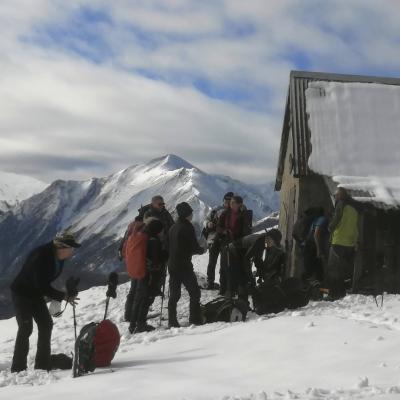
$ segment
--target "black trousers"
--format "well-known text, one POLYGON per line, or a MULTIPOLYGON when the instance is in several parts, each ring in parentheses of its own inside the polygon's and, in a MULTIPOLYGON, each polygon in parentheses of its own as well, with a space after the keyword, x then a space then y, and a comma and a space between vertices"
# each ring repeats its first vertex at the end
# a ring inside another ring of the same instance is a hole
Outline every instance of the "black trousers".
POLYGON ((201 324, 202 322, 200 304, 201 292, 194 271, 189 269, 184 271, 170 271, 169 286, 170 293, 168 305, 169 323, 173 324, 177 322, 177 304, 181 296, 181 286, 184 285, 190 296, 190 304, 189 308, 190 314, 189 319, 189 323, 194 324, 201 324))
POLYGON ((11 369, 12 372, 18 372, 27 369, 27 358, 29 350, 29 339, 32 333, 33 327, 33 319, 36 323, 38 328, 38 336, 37 349, 34 368, 37 369, 50 370, 51 338, 53 322, 43 297, 27 297, 21 296, 12 292, 12 298, 16 314, 16 318, 18 325, 18 329, 11 369))
POLYGON ((139 280, 132 279, 131 285, 131 289, 134 294, 131 311, 130 318, 130 329, 133 330, 137 327, 146 325, 147 315, 150 307, 153 303, 155 299, 151 292, 149 275, 144 278, 139 280))
POLYGON ((223 246, 221 247, 220 268, 220 289, 219 291, 220 295, 224 295, 226 293, 228 284, 227 280, 228 280, 229 259, 228 248, 227 246, 223 246))
POLYGON ((243 299, 247 300, 247 287, 250 282, 249 273, 246 267, 245 258, 244 260, 245 250, 243 249, 229 246, 228 255, 228 259, 226 272, 227 288, 230 295, 233 296, 237 294, 243 299))
POLYGON ((328 275, 327 279, 330 292, 330 296, 334 299, 338 299, 344 297, 346 294, 346 285, 345 283, 346 279, 352 280, 353 276, 354 268, 355 248, 346 246, 336 245, 332 245, 330 249, 328 264, 328 275))
POLYGON ((131 279, 131 284, 129 292, 126 298, 125 306, 125 310, 124 317, 125 321, 130 322, 131 318, 133 303, 135 296, 136 288, 137 284, 135 279, 131 279))
POLYGON ((212 244, 209 249, 209 261, 207 269, 207 279, 209 283, 214 283, 215 279, 215 274, 216 266, 221 249, 220 241, 219 240, 215 240, 212 244))
POLYGON ((307 241, 305 245, 303 250, 304 266, 304 272, 302 276, 303 280, 308 280, 313 277, 322 283, 324 280, 324 275, 323 260, 317 257, 317 249, 316 245, 314 241, 307 241))
MULTIPOLYGON (((151 305, 154 300, 156 296, 162 295, 162 288, 165 282, 166 276, 166 266, 164 265, 161 269, 157 271, 153 271, 151 275, 151 279, 147 278, 148 291, 149 291, 151 297, 153 297, 153 301, 149 304, 151 305)), ((126 299, 125 306, 124 318, 126 322, 131 322, 132 310, 137 289, 137 280, 131 278, 131 283, 130 290, 128 294, 126 299)), ((144 296, 141 293, 140 296, 144 296)))

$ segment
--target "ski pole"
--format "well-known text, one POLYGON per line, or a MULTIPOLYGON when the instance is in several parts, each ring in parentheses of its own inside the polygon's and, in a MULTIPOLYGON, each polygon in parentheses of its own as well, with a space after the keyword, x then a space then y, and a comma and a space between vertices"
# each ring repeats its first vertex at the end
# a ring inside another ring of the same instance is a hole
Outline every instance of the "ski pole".
POLYGON ((72 303, 73 309, 73 315, 74 323, 74 327, 75 343, 77 339, 77 326, 76 315, 75 308, 75 304, 74 302, 72 303))
POLYGON ((107 296, 106 300, 106 304, 105 313, 103 319, 104 320, 106 319, 108 312, 110 297, 107 296))
POLYGON ((163 283, 162 293, 161 306, 160 312, 159 327, 161 327, 162 321, 163 306, 165 293, 165 287, 167 274, 167 270, 165 273, 165 277, 163 283))

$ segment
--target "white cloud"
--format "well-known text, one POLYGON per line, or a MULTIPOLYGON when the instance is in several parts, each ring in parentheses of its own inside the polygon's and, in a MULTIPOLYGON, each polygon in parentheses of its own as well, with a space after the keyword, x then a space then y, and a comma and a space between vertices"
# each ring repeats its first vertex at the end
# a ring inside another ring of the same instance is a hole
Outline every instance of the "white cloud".
POLYGON ((218 0, 201 2, 193 0, 116 0, 112 2, 101 0, 64 2, 60 0, 35 0, 35 8, 29 0, 5 0, 0 3, 0 22, 4 33, 0 38, 0 78, 2 86, 0 128, 0 169, 31 174, 46 180, 58 178, 81 178, 109 173, 132 164, 169 152, 179 154, 208 171, 232 175, 249 181, 261 181, 273 178, 277 159, 283 110, 290 69, 298 69, 298 55, 305 58, 311 69, 355 73, 375 71, 382 75, 400 68, 398 53, 400 37, 398 26, 400 8, 397 1, 349 0, 306 1, 300 0, 264 1, 218 0), (236 102, 214 100, 195 89, 191 77, 205 79, 216 91, 233 89, 245 92, 249 97, 236 102), (65 46, 65 42, 84 52, 102 51, 78 32, 87 29, 112 50, 102 63, 91 62, 65 46), (76 21, 76 14, 83 6, 102 9, 110 13, 111 22, 76 21), (39 44, 44 26, 63 27, 66 32, 62 43, 56 41, 46 48, 39 44), (138 69, 149 71, 164 80, 152 80, 137 74, 138 69), (75 25, 75 31, 68 36, 68 27, 75 25))

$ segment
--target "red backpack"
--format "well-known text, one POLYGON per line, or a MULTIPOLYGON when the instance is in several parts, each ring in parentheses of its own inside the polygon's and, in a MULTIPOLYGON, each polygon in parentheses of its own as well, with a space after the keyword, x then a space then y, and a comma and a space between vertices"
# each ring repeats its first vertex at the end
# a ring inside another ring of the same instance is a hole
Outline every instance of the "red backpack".
POLYGON ((144 232, 144 224, 141 222, 133 222, 128 228, 128 236, 124 243, 123 252, 127 271, 130 277, 136 279, 143 279, 146 274, 146 266, 147 246, 149 238, 148 234, 144 232))
POLYGON ((106 319, 99 323, 96 328, 95 334, 93 338, 93 342, 95 350, 95 363, 96 367, 105 367, 110 365, 113 358, 118 349, 120 342, 120 334, 116 325, 111 321, 106 319))

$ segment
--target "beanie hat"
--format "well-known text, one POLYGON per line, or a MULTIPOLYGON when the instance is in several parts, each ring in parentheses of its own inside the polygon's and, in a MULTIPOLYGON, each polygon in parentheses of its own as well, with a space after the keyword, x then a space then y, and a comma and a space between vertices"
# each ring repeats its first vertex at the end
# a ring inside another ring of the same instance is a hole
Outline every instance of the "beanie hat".
POLYGON ((228 192, 224 195, 223 199, 225 200, 229 200, 233 198, 232 197, 234 196, 234 193, 232 192, 228 192))
POLYGON ((176 209, 177 213, 180 218, 186 218, 193 214, 193 210, 189 204, 185 202, 184 202, 177 204, 176 209))
POLYGON ((266 238, 269 237, 277 244, 275 245, 279 245, 281 244, 282 236, 281 232, 278 229, 274 228, 267 231, 265 236, 266 238))
POLYGON ((77 243, 72 233, 68 231, 62 231, 64 232, 57 233, 57 234, 53 240, 53 244, 58 248, 77 248, 81 246, 81 244, 77 243))
POLYGON ((150 217, 144 221, 145 227, 146 232, 151 236, 155 236, 161 233, 164 227, 162 222, 158 219, 153 217, 150 217))

